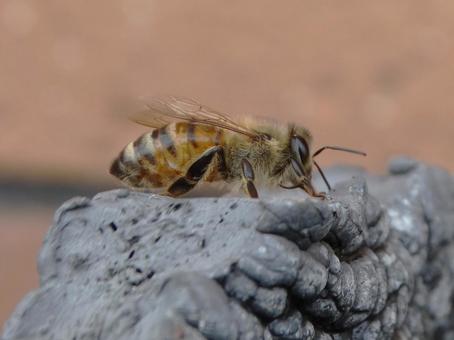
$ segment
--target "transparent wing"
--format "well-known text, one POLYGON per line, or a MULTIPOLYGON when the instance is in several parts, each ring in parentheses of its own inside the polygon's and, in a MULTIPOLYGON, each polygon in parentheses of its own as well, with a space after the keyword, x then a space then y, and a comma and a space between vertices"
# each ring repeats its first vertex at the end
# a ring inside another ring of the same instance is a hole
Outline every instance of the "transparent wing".
POLYGON ((131 120, 141 125, 142 125, 153 128, 160 128, 167 125, 173 121, 175 121, 175 119, 169 119, 170 117, 166 119, 163 117, 150 111, 150 109, 149 109, 134 114, 129 116, 130 120, 131 120))
POLYGON ((199 124, 209 125, 228 130, 254 138, 260 137, 260 133, 239 124, 231 119, 228 115, 217 111, 190 99, 173 97, 169 97, 164 100, 154 100, 147 104, 147 109, 132 116, 131 119, 139 124, 155 128, 161 127, 178 120, 187 121, 199 124))

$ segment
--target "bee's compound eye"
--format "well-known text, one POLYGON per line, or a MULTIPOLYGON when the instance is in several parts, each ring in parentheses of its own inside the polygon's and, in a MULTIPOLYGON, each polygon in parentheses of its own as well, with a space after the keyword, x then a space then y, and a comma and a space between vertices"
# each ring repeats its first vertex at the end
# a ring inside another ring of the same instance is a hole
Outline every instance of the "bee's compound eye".
POLYGON ((291 148, 294 159, 302 166, 307 160, 309 155, 309 151, 308 146, 306 142, 302 137, 296 135, 291 138, 291 148))
POLYGON ((292 159, 291 158, 291 162, 292 168, 293 168, 295 172, 298 177, 303 177, 304 175, 303 170, 301 166, 296 160, 292 159))

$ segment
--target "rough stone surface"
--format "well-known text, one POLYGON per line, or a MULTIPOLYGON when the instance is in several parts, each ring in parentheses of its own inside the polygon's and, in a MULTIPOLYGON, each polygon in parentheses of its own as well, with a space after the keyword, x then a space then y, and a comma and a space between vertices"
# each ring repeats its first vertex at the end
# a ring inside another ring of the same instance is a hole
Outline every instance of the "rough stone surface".
POLYGON ((3 339, 211 339, 215 340, 256 339, 451 339, 454 332, 453 294, 454 264, 454 181, 451 175, 442 170, 407 159, 395 159, 390 166, 390 176, 374 177, 356 169, 331 169, 327 175, 338 183, 326 201, 271 196, 258 200, 243 198, 219 198, 173 199, 122 190, 101 193, 93 198, 73 198, 56 211, 54 224, 48 233, 39 257, 40 288, 26 296, 5 326, 3 339))

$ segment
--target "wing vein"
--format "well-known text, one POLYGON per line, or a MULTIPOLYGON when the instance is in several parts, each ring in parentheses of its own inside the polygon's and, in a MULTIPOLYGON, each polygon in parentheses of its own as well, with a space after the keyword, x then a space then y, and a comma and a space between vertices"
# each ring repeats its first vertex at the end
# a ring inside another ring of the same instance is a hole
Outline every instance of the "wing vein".
POLYGON ((231 119, 229 115, 220 112, 198 103, 194 100, 175 97, 170 97, 164 100, 154 100, 146 104, 147 110, 138 113, 132 116, 131 120, 142 125, 154 128, 160 128, 174 121, 188 121, 199 124, 214 126, 223 129, 232 131, 253 138, 259 138, 261 134, 238 123, 231 119))

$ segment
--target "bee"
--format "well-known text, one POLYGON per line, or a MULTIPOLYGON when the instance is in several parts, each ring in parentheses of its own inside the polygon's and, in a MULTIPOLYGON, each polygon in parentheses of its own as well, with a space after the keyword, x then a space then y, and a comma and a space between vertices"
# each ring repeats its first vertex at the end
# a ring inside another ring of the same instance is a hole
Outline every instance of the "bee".
POLYGON ((326 149, 345 151, 366 156, 363 152, 336 146, 324 146, 311 154, 313 137, 307 128, 292 124, 284 125, 254 120, 234 121, 230 116, 207 107, 189 99, 171 97, 164 100, 156 100, 147 105, 147 109, 130 118, 137 123, 152 128, 151 132, 146 133, 126 146, 112 163, 110 173, 132 188, 163 189, 162 195, 177 197, 190 191, 201 181, 211 182, 222 181, 229 183, 239 181, 244 191, 252 198, 259 198, 255 183, 266 183, 288 189, 300 188, 313 197, 325 198, 325 193, 316 191, 312 184, 313 165, 317 168, 329 191, 331 188, 324 174, 314 158, 326 149))

